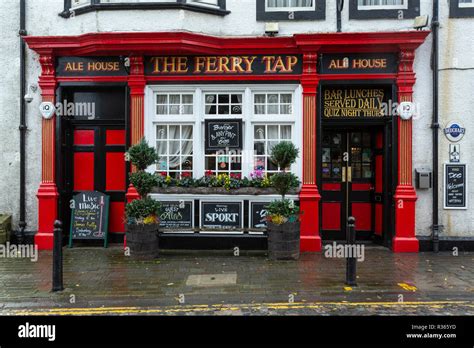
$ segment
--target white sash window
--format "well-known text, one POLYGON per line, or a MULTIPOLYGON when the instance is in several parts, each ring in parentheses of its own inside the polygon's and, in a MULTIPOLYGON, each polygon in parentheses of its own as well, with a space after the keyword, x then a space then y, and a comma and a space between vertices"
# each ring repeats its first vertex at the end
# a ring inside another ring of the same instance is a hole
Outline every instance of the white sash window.
MULTIPOLYGON (((182 86, 149 86, 146 90, 146 108, 145 131, 147 141, 155 146, 160 158, 153 171, 178 178, 184 175, 191 175, 196 178, 202 177, 208 172, 215 174, 231 174, 249 177, 255 170, 262 171, 270 175, 279 170, 270 160, 271 148, 280 141, 293 141, 298 148, 302 149, 302 96, 301 87, 293 85, 257 85, 253 86, 227 85, 208 85, 196 86, 184 85, 182 86), (205 120, 242 120, 242 149, 213 152, 205 152, 205 120)), ((301 178, 302 160, 301 158, 289 169, 301 178)))

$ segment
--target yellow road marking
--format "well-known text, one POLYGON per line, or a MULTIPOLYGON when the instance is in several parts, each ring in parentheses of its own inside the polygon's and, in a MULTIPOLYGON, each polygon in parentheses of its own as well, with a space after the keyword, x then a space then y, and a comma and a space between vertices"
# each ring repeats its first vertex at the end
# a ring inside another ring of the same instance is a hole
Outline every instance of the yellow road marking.
POLYGON ((158 308, 118 307, 80 308, 61 308, 30 310, 13 310, 8 314, 20 316, 75 316, 135 314, 161 314, 186 313, 215 312, 235 312, 247 309, 251 310, 270 309, 274 310, 295 309, 313 309, 324 308, 325 306, 346 307, 381 307, 388 308, 403 307, 410 308, 423 307, 442 308, 448 305, 461 305, 474 308, 474 302, 470 301, 428 301, 424 302, 325 302, 303 303, 304 302, 292 303, 267 303, 244 305, 205 305, 177 306, 158 308))
POLYGON ((399 286, 405 290, 410 291, 416 292, 417 288, 418 287, 414 286, 404 283, 398 283, 398 287, 399 286))

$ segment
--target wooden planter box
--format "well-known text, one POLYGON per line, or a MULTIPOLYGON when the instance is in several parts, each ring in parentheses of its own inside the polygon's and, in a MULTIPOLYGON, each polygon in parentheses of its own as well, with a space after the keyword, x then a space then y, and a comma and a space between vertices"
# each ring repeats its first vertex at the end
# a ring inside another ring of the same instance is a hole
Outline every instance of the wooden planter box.
POLYGON ((11 215, 1 214, 0 215, 0 244, 5 244, 5 243, 10 241, 11 231, 11 223, 12 219, 11 215))
POLYGON ((274 224, 269 221, 267 229, 268 237, 268 248, 269 258, 272 260, 298 260, 300 253, 300 221, 296 222, 289 222, 279 225, 274 224))
POLYGON ((152 259, 157 257, 159 252, 158 232, 159 226, 158 224, 144 225, 126 224, 126 230, 127 245, 130 249, 130 256, 134 258, 147 259, 152 259))

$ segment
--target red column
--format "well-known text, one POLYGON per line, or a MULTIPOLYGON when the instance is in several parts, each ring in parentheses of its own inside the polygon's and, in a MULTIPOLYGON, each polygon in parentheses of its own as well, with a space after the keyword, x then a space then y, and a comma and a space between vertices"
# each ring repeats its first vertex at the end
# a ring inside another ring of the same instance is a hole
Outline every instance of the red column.
MULTIPOLYGON (((395 204, 395 233, 392 246, 394 252, 419 252, 419 242, 415 235, 415 204, 417 199, 416 192, 413 186, 412 179, 412 120, 403 120, 398 116, 398 178, 396 191, 394 196, 395 204)), ((406 46, 401 47, 399 69, 397 78, 398 94, 398 102, 412 101, 413 90, 413 86, 416 80, 413 70, 413 63, 415 55, 415 47, 406 46)))
MULTIPOLYGON (((38 204, 38 231, 35 237, 35 243, 40 250, 52 250, 53 246, 53 225, 58 216, 58 193, 55 181, 55 125, 56 115, 49 119, 42 119, 42 168, 41 183, 37 192, 38 204)), ((55 80, 54 58, 50 52, 40 56, 40 62, 42 69, 42 73, 39 79, 39 85, 41 89, 41 94, 43 102, 55 102, 56 78, 55 80)))
POLYGON ((303 94, 303 149, 302 153, 303 163, 303 176, 302 180, 303 184, 300 194, 300 205, 303 212, 301 223, 301 238, 300 251, 321 251, 322 245, 319 233, 319 202, 321 197, 318 190, 316 182, 316 139, 317 129, 316 98, 318 82, 316 73, 317 57, 317 53, 305 53, 303 56, 303 76, 302 80, 303 94))
MULTIPOLYGON (((144 94, 146 83, 144 72, 144 63, 143 56, 132 56, 130 59, 130 74, 128 84, 130 88, 131 100, 130 104, 131 136, 130 144, 134 145, 140 142, 144 135, 144 94)), ((141 197, 133 186, 134 185, 130 185, 126 195, 127 202, 130 202, 141 197)))

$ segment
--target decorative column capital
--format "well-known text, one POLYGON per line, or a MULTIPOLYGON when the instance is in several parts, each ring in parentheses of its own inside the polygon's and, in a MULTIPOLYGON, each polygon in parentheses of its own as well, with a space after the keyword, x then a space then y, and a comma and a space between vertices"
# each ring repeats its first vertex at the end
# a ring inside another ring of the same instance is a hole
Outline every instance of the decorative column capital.
POLYGON ((410 46, 406 47, 401 47, 399 54, 399 62, 397 78, 397 82, 399 97, 399 101, 411 101, 413 92, 413 87, 416 81, 416 76, 413 69, 414 62, 415 56, 415 49, 410 46))
POLYGON ((143 56, 133 55, 130 58, 130 75, 128 80, 128 84, 130 88, 131 95, 144 95, 144 90, 146 83, 144 72, 144 60, 143 56))
POLYGON ((312 75, 317 73, 317 60, 318 56, 316 52, 305 52, 303 55, 303 74, 306 75, 312 75))
POLYGON ((46 97, 53 98, 55 97, 56 85, 55 68, 54 57, 51 52, 44 53, 46 54, 41 54, 39 60, 41 67, 42 72, 38 83, 41 89, 41 93, 44 99, 46 97))
POLYGON ((302 77, 301 82, 303 89, 303 93, 306 97, 306 95, 316 95, 317 91, 317 87, 319 82, 317 75, 317 61, 318 55, 314 52, 307 52, 303 54, 303 73, 302 77))

